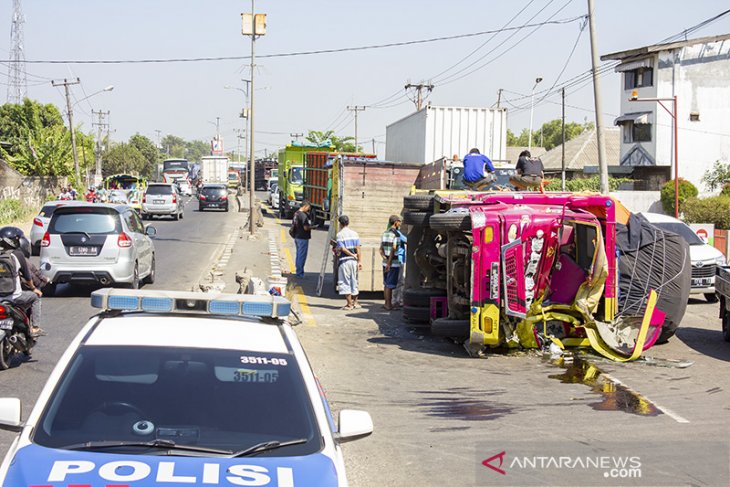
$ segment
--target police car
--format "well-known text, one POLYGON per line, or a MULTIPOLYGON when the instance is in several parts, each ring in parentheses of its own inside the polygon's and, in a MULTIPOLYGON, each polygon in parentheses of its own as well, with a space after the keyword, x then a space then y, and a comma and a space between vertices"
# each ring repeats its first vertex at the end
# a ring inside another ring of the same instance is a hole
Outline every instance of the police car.
POLYGON ((295 333, 285 321, 291 305, 282 297, 112 289, 93 291, 91 305, 102 310, 83 328, 57 364, 25 424, 21 420, 21 406, 19 398, 0 398, 0 427, 20 432, 0 466, 0 485, 7 487, 34 486, 54 487, 159 486, 263 486, 282 487, 347 485, 340 443, 368 436, 374 427, 368 412, 340 410, 337 425, 295 333))

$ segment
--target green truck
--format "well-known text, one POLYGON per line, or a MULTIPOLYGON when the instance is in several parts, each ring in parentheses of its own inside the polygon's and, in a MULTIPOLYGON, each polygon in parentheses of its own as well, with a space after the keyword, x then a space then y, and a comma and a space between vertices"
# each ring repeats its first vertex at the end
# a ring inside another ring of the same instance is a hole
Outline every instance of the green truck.
POLYGON ((329 152, 334 151, 334 147, 329 143, 320 144, 320 145, 304 142, 293 142, 279 151, 278 160, 278 180, 279 212, 281 218, 291 218, 294 212, 300 207, 304 197, 304 190, 303 186, 304 178, 304 157, 307 152, 318 151, 325 151, 329 152))

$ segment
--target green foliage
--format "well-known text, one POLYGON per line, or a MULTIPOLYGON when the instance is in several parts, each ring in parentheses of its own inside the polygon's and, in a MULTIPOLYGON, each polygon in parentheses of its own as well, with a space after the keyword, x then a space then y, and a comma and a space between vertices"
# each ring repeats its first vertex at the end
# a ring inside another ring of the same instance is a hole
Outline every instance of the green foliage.
MULTIPOLYGON (((663 209, 666 214, 673 215, 675 214, 675 195, 674 180, 670 180, 662 186, 660 197, 661 204, 663 209)), ((679 180, 678 197, 680 212, 684 211, 684 203, 690 198, 696 198, 698 194, 698 189, 690 182, 681 178, 679 180)))
POLYGON ((685 203, 681 206, 686 222, 691 223, 714 223, 716 229, 730 229, 730 196, 724 196, 719 196, 702 199, 694 198, 688 198, 685 203))
MULTIPOLYGON (((541 128, 533 131, 532 140, 533 147, 538 146, 543 146, 547 151, 562 144, 562 123, 561 119, 555 119, 543 124, 541 128)), ((566 142, 578 136, 586 130, 593 130, 594 124, 590 122, 583 124, 575 122, 566 122, 566 142)), ((523 129, 518 138, 514 133, 509 130, 507 132, 507 146, 528 146, 529 142, 529 129, 523 129)))
POLYGON ((158 162, 160 158, 158 149, 150 139, 138 133, 129 138, 129 145, 138 151, 144 159, 143 167, 140 171, 140 174, 147 177, 153 176, 156 172, 158 162))
POLYGON ((730 184, 727 184, 723 186, 723 187, 720 194, 722 196, 730 196, 730 184))
MULTIPOLYGON (((586 191, 591 192, 600 192, 600 175, 596 175, 589 178, 582 178, 566 179, 566 191, 571 192, 582 192, 586 191)), ((621 185, 635 181, 628 178, 609 178, 609 191, 617 191, 621 185)), ((550 180, 550 184, 546 185, 546 190, 551 191, 561 191, 562 185, 560 177, 550 180)))
POLYGON ((143 175, 147 165, 147 161, 142 153, 139 149, 130 143, 119 143, 111 146, 105 153, 103 157, 102 168, 102 173, 104 177, 115 174, 136 174, 143 175))
POLYGON ((24 204, 17 199, 2 199, 0 202, 0 225, 6 225, 18 222, 22 222, 31 216, 35 209, 24 204))
POLYGON ((24 127, 21 131, 24 142, 16 147, 15 153, 0 147, 0 154, 13 167, 24 175, 41 176, 68 176, 74 173, 73 158, 69 132, 62 126, 40 127, 33 130, 24 127))
POLYGON ((60 112, 57 107, 51 104, 43 105, 36 101, 27 98, 20 104, 7 104, 0 106, 0 140, 10 143, 7 153, 11 155, 17 155, 27 144, 28 132, 35 132, 44 128, 57 127, 64 127, 64 123, 60 112))
POLYGON ((168 134, 162 138, 161 142, 163 154, 163 159, 170 158, 183 158, 194 162, 200 160, 202 156, 210 155, 211 151, 210 143, 199 140, 188 141, 178 136, 168 134))
POLYGON ((333 130, 329 130, 324 132, 320 131, 309 130, 306 139, 308 142, 319 145, 329 142, 334 146, 336 152, 362 152, 362 146, 355 147, 354 141, 354 137, 347 136, 343 137, 340 137, 335 134, 333 130))
POLYGON ((702 181, 708 186, 711 191, 713 191, 718 187, 724 186, 730 183, 730 163, 723 163, 718 160, 714 163, 713 167, 705 172, 702 181))

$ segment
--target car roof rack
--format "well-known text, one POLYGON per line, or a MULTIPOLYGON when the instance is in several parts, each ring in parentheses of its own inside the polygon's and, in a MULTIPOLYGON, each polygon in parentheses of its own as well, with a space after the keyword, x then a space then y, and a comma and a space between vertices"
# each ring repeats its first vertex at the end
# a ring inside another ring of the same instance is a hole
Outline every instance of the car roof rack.
POLYGON ((253 317, 270 318, 282 320, 287 318, 291 309, 291 304, 287 299, 280 296, 273 296, 238 294, 231 294, 216 292, 209 293, 159 290, 143 290, 104 288, 91 293, 91 306, 106 311, 134 311, 152 313, 178 313, 253 317))

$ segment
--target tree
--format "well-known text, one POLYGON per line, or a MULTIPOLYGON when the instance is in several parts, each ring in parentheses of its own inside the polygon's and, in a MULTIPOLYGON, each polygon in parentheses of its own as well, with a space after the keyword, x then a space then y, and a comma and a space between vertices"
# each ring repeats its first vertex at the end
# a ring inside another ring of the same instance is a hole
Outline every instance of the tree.
POLYGON ((142 174, 145 169, 147 162, 144 155, 133 145, 129 143, 120 143, 112 145, 103 155, 102 172, 104 177, 115 174, 142 174))
POLYGON ((342 137, 336 136, 333 130, 323 131, 325 132, 319 131, 309 130, 305 140, 313 144, 321 146, 325 146, 329 143, 333 147, 336 152, 362 152, 362 146, 355 147, 354 138, 349 136, 342 137))
POLYGON ((144 157, 144 166, 140 172, 142 176, 150 177, 156 174, 157 166, 159 159, 159 151, 152 141, 146 137, 138 133, 129 138, 129 145, 135 148, 144 157))
POLYGON ((168 158, 185 158, 186 141, 180 137, 168 134, 161 139, 162 151, 166 153, 168 158))
POLYGON ((713 192, 717 187, 724 186, 730 182, 730 163, 723 163, 717 160, 714 164, 712 169, 706 171, 703 176, 702 180, 708 187, 713 192))
POLYGON ((70 141, 70 133, 63 126, 42 127, 32 130, 24 127, 19 131, 14 154, 4 148, 0 148, 0 154, 8 163, 22 174, 37 176, 70 176, 73 172, 73 159, 70 141))
MULTIPOLYGON (((562 144, 562 123, 561 119, 555 119, 548 122, 544 123, 540 129, 533 131, 532 138, 532 146, 543 146, 547 151, 562 144)), ((594 124, 590 122, 583 124, 575 122, 566 122, 566 142, 578 136, 586 130, 593 130, 594 124)), ((507 129, 507 146, 529 146, 529 129, 523 129, 518 137, 512 131, 507 129)))
POLYGON ((200 161, 201 157, 205 156, 210 155, 211 151, 210 143, 200 140, 195 140, 186 142, 186 146, 187 152, 186 158, 190 161, 200 161))
POLYGON ((0 106, 0 139, 11 144, 7 152, 13 155, 22 150, 22 146, 27 145, 27 131, 36 131, 44 128, 60 126, 64 127, 63 119, 60 112, 56 106, 51 104, 43 105, 36 101, 27 98, 20 104, 7 104, 0 106))

